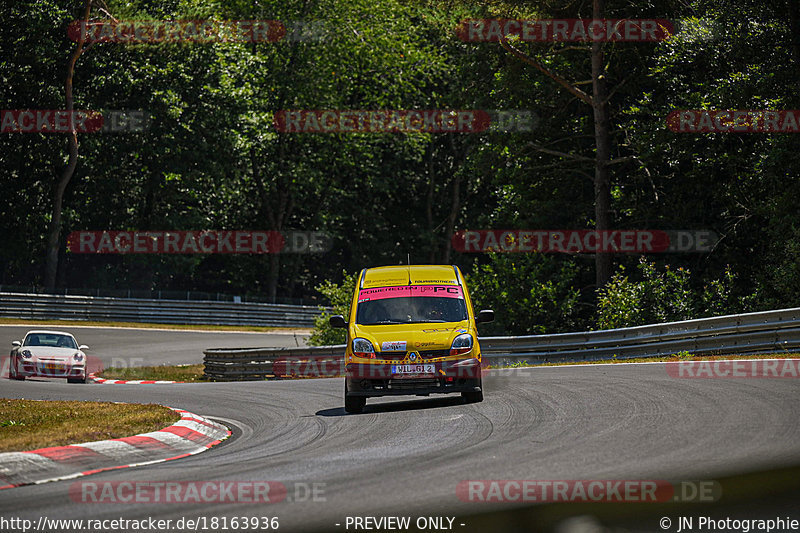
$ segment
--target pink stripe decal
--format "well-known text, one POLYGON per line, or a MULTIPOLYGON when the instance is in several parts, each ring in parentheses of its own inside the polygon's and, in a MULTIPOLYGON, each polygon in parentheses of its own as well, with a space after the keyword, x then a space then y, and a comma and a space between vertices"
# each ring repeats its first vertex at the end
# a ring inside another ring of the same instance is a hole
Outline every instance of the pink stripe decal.
POLYGON ((410 297, 439 297, 464 299, 462 288, 456 285, 411 285, 409 286, 397 286, 362 289, 359 293, 358 301, 378 300, 387 298, 410 297))

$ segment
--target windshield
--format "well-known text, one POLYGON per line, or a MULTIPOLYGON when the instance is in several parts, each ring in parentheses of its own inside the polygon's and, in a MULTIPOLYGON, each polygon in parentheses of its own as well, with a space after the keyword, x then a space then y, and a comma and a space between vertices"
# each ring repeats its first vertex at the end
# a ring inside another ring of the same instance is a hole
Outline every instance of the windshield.
POLYGON ((22 346, 36 346, 59 347, 74 349, 78 348, 73 338, 67 335, 40 333, 36 334, 31 334, 26 337, 22 346))
POLYGON ((426 323, 459 322, 467 319, 466 303, 461 288, 454 286, 404 286, 402 287, 387 287, 361 290, 359 294, 359 300, 356 315, 356 323, 363 325, 413 323, 426 323))

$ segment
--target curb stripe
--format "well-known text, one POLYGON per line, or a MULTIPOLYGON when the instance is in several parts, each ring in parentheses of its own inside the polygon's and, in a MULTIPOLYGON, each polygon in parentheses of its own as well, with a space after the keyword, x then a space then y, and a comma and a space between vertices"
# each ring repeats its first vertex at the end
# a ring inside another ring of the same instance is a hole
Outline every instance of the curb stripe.
POLYGON ((231 431, 226 427, 198 415, 182 410, 170 408, 182 415, 182 420, 172 426, 156 431, 124 438, 39 449, 30 451, 0 453, 0 490, 21 486, 75 478, 105 471, 153 464, 183 458, 203 452, 230 437, 231 431))
POLYGON ((163 384, 186 383, 181 381, 153 380, 115 380, 97 377, 94 372, 88 375, 88 380, 92 381, 99 384, 163 384))
POLYGON ((88 448, 73 445, 56 447, 45 448, 22 453, 27 453, 36 454, 60 463, 80 464, 85 463, 89 463, 103 457, 103 455, 88 448))
POLYGON ((80 446, 94 451, 100 454, 111 457, 123 457, 129 454, 138 452, 135 447, 123 442, 114 440, 107 440, 81 444, 80 446))
POLYGON ((164 432, 168 432, 184 439, 192 441, 193 443, 204 444, 211 441, 211 438, 203 434, 189 428, 172 426, 161 431, 164 432))
POLYGON ((164 450, 169 449, 168 445, 156 439, 142 435, 138 435, 119 439, 115 439, 144 451, 164 450))

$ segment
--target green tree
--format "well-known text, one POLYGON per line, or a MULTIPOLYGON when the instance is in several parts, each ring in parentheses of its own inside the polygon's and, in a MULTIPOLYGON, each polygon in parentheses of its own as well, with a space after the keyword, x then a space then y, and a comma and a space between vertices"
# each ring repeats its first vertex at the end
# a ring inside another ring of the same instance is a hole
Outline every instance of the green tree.
POLYGON ((308 342, 311 346, 334 345, 344 344, 346 340, 346 330, 331 327, 329 323, 330 316, 337 315, 345 316, 345 321, 349 320, 350 308, 356 285, 359 272, 349 274, 344 270, 342 274, 343 280, 339 285, 328 280, 317 286, 317 290, 321 293, 331 302, 332 311, 320 306, 321 314, 315 318, 315 324, 308 342))
POLYGON ((657 265, 642 258, 638 266, 639 274, 637 281, 630 279, 622 265, 615 273, 606 288, 600 291, 597 325, 598 329, 609 329, 683 320, 734 313, 744 310, 747 304, 736 300, 732 293, 732 287, 735 276, 728 269, 722 278, 713 280, 700 287, 694 287, 691 272, 681 267, 673 269, 666 264, 661 271, 657 265))
POLYGON ((492 309, 495 313, 495 321, 481 326, 481 335, 523 335, 574 331, 584 325, 579 317, 579 291, 572 286, 579 267, 575 263, 558 259, 541 254, 511 254, 491 253, 489 262, 485 264, 475 263, 473 269, 467 276, 467 282, 476 312, 481 309, 492 309))

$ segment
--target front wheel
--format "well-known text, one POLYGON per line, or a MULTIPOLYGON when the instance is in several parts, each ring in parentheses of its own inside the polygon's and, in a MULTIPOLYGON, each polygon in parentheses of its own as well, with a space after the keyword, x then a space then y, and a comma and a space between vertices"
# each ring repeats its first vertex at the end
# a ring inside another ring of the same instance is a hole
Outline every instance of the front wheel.
POLYGON ((473 391, 469 392, 461 392, 462 397, 465 401, 465 403, 478 403, 483 401, 483 395, 482 391, 473 391))
POLYGON ((364 408, 366 404, 366 397, 360 396, 353 396, 348 394, 347 384, 345 381, 345 393, 344 397, 345 401, 345 412, 353 414, 358 414, 362 413, 364 408))
POLYGON ((17 372, 16 363, 15 361, 11 361, 9 365, 9 379, 17 380, 21 381, 25 379, 25 376, 18 375, 17 372))
POLYGON ((462 398, 465 400, 465 403, 478 403, 483 401, 482 380, 478 379, 476 382, 476 386, 482 390, 475 391, 466 391, 461 393, 462 398))

